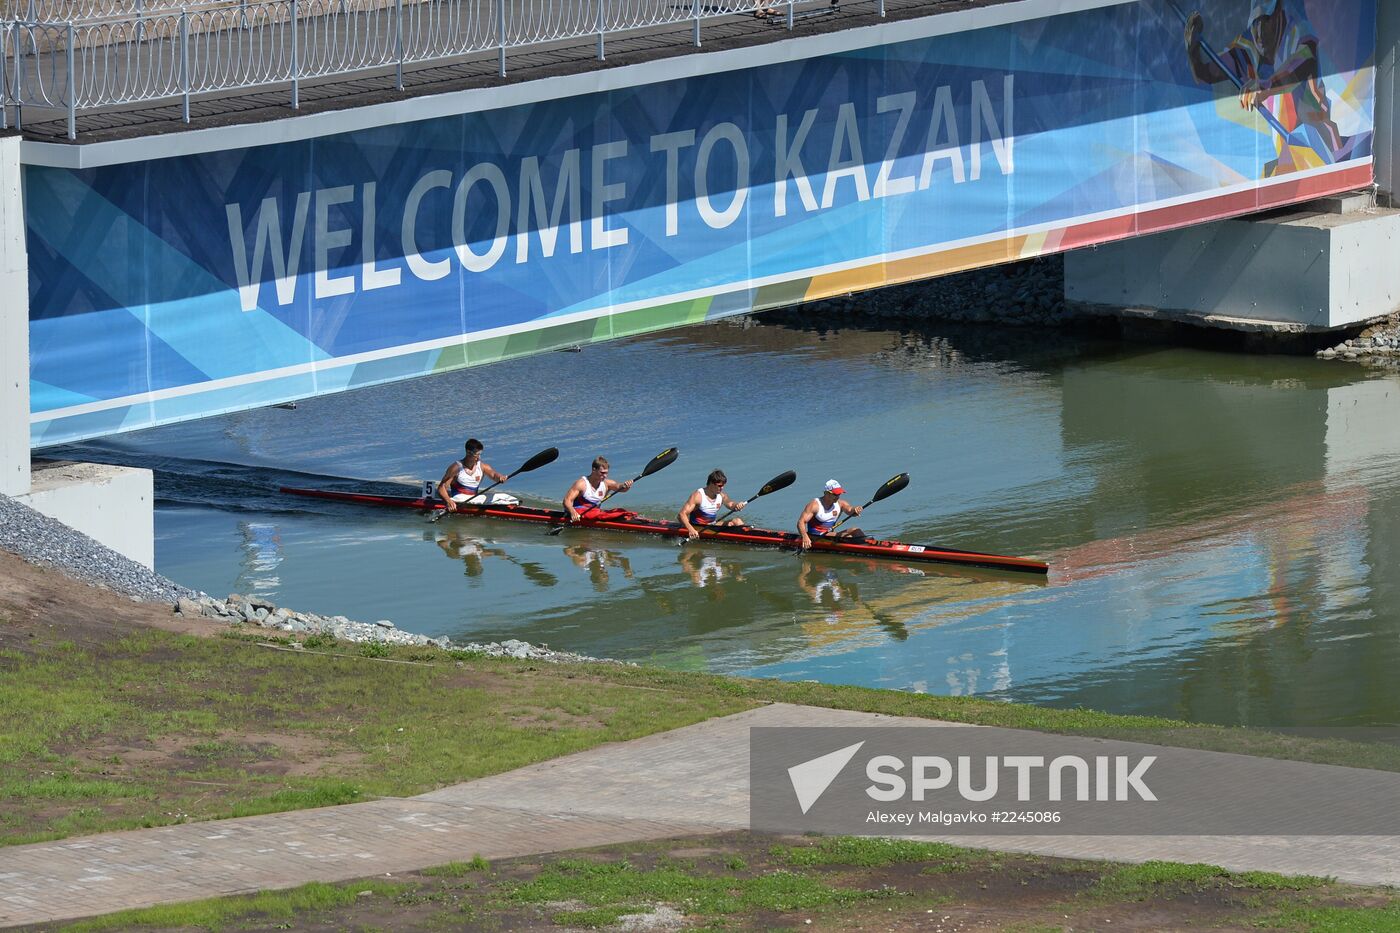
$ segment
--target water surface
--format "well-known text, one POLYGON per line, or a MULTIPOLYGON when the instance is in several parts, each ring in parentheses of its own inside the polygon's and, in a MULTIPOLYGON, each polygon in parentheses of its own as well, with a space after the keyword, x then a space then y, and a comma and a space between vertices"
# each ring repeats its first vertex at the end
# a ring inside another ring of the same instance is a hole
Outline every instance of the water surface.
POLYGON ((1400 713, 1400 377, 1333 362, 1117 344, 997 328, 943 328, 920 334, 854 328, 821 332, 748 319, 551 354, 300 403, 296 410, 265 409, 122 436, 80 453, 157 468, 157 569, 207 593, 259 592, 292 607, 368 620, 390 617, 406 629, 463 640, 515 637, 570 650, 686 668, 1263 725, 1396 723, 1400 713), (788 467, 799 471, 797 486, 754 503, 750 519, 787 528, 826 478, 839 477, 861 502, 889 475, 910 471, 911 487, 868 511, 861 525, 880 537, 1046 558, 1054 568, 1045 582, 1015 574, 898 565, 576 530, 551 538, 535 527, 465 517, 429 525, 419 514, 293 499, 275 493, 278 483, 324 484, 356 479, 435 480, 469 434, 487 442, 487 462, 506 472, 542 447, 558 445, 561 461, 509 484, 526 502, 554 502, 599 452, 627 477, 667 445, 681 447, 681 459, 625 496, 627 507, 665 518, 718 465, 741 497, 788 467))

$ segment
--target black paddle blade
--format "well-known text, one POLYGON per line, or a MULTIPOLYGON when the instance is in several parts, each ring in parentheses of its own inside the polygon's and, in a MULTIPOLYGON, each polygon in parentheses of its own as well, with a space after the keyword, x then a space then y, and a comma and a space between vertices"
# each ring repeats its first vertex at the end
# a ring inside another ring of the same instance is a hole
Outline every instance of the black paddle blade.
POLYGON ((797 480, 797 475, 795 471, 789 470, 772 479, 760 489, 760 491, 753 498, 758 498, 791 486, 797 480))
POLYGON ((678 457, 679 452, 678 448, 669 448, 660 454, 654 457, 646 466, 638 478, 648 476, 672 464, 678 457))
POLYGON ((901 491, 909 484, 910 478, 908 473, 902 473, 887 481, 879 488, 871 499, 871 503, 880 501, 901 491))
POLYGON ((557 448, 551 447, 536 454, 519 467, 511 476, 532 471, 556 461, 560 453, 557 448))

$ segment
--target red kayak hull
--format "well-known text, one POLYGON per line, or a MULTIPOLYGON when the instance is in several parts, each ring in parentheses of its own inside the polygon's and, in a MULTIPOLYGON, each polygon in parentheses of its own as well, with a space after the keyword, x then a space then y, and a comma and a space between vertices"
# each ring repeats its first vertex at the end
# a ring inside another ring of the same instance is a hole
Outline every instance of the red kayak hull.
MULTIPOLYGON (((901 561, 955 564, 1043 574, 1048 573, 1048 564, 1033 559, 887 541, 868 540, 864 542, 812 537, 812 551, 901 561)), ((430 511, 444 509, 440 500, 405 496, 389 496, 287 487, 281 487, 283 493, 342 502, 430 511)), ((701 534, 704 539, 752 546, 794 549, 798 547, 798 534, 744 526, 705 529, 701 534)), ((564 511, 517 506, 462 507, 457 514, 552 525, 568 525, 564 511)), ((624 532, 683 538, 687 533, 679 523, 635 517, 595 521, 581 520, 577 526, 624 532)))

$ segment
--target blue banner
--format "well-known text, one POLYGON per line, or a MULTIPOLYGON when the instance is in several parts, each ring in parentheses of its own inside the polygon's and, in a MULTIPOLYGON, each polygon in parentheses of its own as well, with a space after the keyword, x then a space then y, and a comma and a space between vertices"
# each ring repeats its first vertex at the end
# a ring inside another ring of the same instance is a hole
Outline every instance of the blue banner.
POLYGON ((1204 0, 1198 17, 1170 0, 1145 1, 638 87, 277 144, 82 170, 27 166, 24 179, 30 260, 33 441, 40 446, 401 378, 999 262, 1259 209, 1367 184, 1371 178, 1375 0, 1204 0))

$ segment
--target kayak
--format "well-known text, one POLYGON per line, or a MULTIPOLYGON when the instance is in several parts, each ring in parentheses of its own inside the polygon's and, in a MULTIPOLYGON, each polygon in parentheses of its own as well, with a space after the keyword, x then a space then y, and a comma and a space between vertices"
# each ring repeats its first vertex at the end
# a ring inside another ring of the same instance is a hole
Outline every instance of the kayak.
MULTIPOLYGON (((1049 565, 1039 560, 890 541, 829 538, 813 536, 811 551, 904 561, 953 564, 1046 574, 1049 565)), ((443 510, 442 501, 432 498, 368 494, 281 486, 281 493, 342 502, 423 510, 443 510)), ((703 528, 701 539, 754 546, 795 549, 800 545, 797 533, 742 526, 724 526, 720 528, 703 528)), ((596 520, 582 519, 576 526, 622 532, 685 538, 687 531, 677 522, 648 519, 630 514, 624 517, 596 520)), ((516 505, 459 508, 458 514, 471 517, 485 517, 557 526, 569 524, 563 511, 516 505)))

